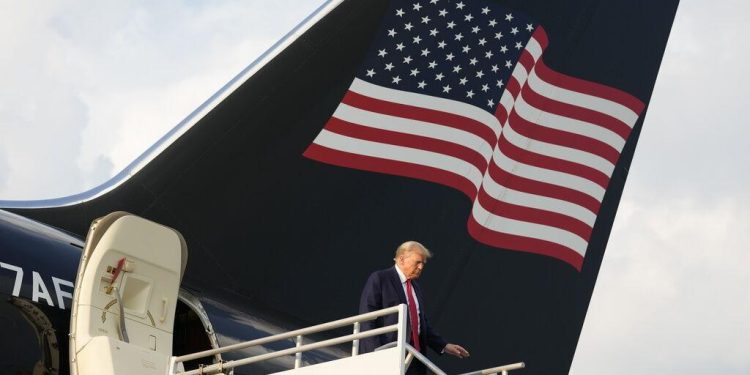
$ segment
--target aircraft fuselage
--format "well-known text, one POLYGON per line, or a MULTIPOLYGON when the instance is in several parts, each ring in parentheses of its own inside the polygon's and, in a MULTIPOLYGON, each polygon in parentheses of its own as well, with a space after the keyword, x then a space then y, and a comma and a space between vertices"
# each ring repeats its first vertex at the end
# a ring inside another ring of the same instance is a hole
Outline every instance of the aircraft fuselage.
POLYGON ((37 373, 34 369, 46 368, 50 374, 67 373, 68 331, 73 284, 83 244, 81 239, 37 222, 0 210, 0 317, 2 332, 0 343, 0 372, 7 374, 37 373))
MULTIPOLYGON (((5 211, 0 209, 0 331, 0 374, 69 374, 69 340, 71 307, 75 279, 84 243, 83 239, 42 223, 5 211)), ((220 285, 182 285, 174 331, 173 355, 191 353, 233 343, 259 338, 301 327, 287 318, 257 309, 249 301, 239 300, 234 295, 226 296, 220 285)), ((289 357, 235 370, 234 374, 277 372, 292 367, 293 358, 289 357)), ((296 345, 291 339, 288 343, 277 343, 265 348, 250 348, 243 352, 227 353, 222 360, 237 359, 260 351, 285 349, 296 345)), ((304 360, 307 364, 321 362, 343 356, 345 352, 332 348, 310 353, 304 360)), ((209 358, 188 364, 189 368, 195 368, 201 363, 210 363, 220 358, 209 358)))

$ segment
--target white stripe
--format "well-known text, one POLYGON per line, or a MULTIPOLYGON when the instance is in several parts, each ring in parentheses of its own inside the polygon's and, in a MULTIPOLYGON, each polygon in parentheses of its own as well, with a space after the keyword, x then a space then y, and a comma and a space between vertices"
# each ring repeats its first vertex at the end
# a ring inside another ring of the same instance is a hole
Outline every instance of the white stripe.
POLYGON ((511 159, 504 155, 499 149, 495 148, 493 160, 497 166, 509 173, 522 177, 555 185, 565 187, 581 192, 590 196, 601 202, 605 192, 605 189, 595 183, 581 177, 560 172, 528 165, 511 159))
POLYGON ((591 227, 594 225, 597 215, 586 208, 567 201, 523 192, 503 186, 498 183, 487 173, 483 179, 482 188, 487 194, 497 200, 520 206, 528 207, 557 213, 574 218, 585 223, 591 227))
POLYGON ((587 122, 547 112, 535 107, 524 100, 523 95, 519 95, 516 99, 514 109, 519 116, 529 122, 542 126, 588 137, 605 143, 620 152, 626 141, 617 134, 603 127, 587 122))
MULTIPOLYGON (((507 89, 508 85, 506 84, 501 97, 499 104, 505 109, 508 116, 510 116, 515 100, 513 94, 507 89)), ((517 64, 514 69, 509 80, 514 79, 518 82, 520 88, 522 88, 525 82, 527 73, 525 69, 521 64, 517 64)))
POLYGON ((499 136, 501 129, 501 125, 496 117, 492 114, 482 109, 463 102, 420 94, 387 88, 380 86, 355 78, 348 90, 376 99, 418 107, 420 107, 442 112, 447 112, 472 119, 483 124, 489 128, 494 132, 495 136, 499 136))
POLYGON ((501 97, 500 103, 505 109, 507 114, 510 115, 514 102, 514 98, 513 97, 509 92, 508 90, 504 90, 504 91, 501 97))
POLYGON ((584 257, 588 243, 583 239, 575 234, 559 228, 545 225, 515 220, 492 214, 482 207, 477 199, 473 205, 472 214, 478 224, 493 231, 503 233, 553 242, 571 249, 584 257))
POLYGON ((610 177, 614 169, 614 165, 606 159, 594 154, 584 151, 578 149, 561 146, 531 139, 516 132, 511 124, 505 126, 503 133, 503 137, 507 139, 509 142, 518 147, 534 153, 564 160, 590 167, 599 171, 610 177))
POLYGON ((340 151, 361 155, 411 163, 441 169, 466 178, 478 189, 482 179, 482 173, 473 165, 461 159, 442 154, 424 150, 369 141, 345 136, 323 129, 314 141, 315 144, 340 151))
POLYGON ((528 83, 535 92, 558 101, 572 105, 585 108, 605 114, 620 120, 628 126, 632 128, 639 116, 629 108, 623 105, 603 98, 581 93, 560 87, 544 81, 536 74, 536 70, 532 70, 528 78, 528 83))
MULTIPOLYGON (((566 89, 547 83, 537 76, 534 69, 529 78, 530 83, 532 87, 544 85, 546 88, 538 90, 534 87, 534 91, 541 93, 545 93, 546 96, 565 103, 597 111, 609 115, 618 119, 626 124, 631 128, 637 120, 639 115, 624 105, 599 97, 581 93, 566 89)), ((536 39, 531 38, 525 48, 532 55, 534 62, 538 61, 544 51, 536 39)))
POLYGON ((490 145, 482 138, 472 133, 450 127, 437 124, 377 113, 364 110, 341 103, 334 113, 333 117, 349 122, 369 127, 402 133, 422 136, 449 142, 469 148, 478 152, 484 157, 485 161, 489 161, 495 145, 490 145))
POLYGON ((519 84, 519 88, 523 88, 528 78, 528 73, 526 69, 523 65, 519 64, 517 64, 513 71, 511 76, 516 79, 516 80, 519 84))
POLYGON ((541 45, 536 39, 532 37, 527 44, 525 48, 530 54, 532 57, 534 62, 538 61, 543 52, 541 45))

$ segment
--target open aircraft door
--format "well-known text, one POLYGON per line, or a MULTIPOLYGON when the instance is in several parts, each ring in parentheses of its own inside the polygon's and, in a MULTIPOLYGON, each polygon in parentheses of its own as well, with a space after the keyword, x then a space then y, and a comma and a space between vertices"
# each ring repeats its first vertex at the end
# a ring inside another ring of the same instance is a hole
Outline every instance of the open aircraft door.
POLYGON ((180 283, 187 259, 187 250, 183 236, 175 230, 124 212, 115 212, 93 222, 88 233, 76 280, 71 317, 70 342, 71 374, 78 375, 101 374, 165 374, 172 354, 172 341, 175 311, 180 283))

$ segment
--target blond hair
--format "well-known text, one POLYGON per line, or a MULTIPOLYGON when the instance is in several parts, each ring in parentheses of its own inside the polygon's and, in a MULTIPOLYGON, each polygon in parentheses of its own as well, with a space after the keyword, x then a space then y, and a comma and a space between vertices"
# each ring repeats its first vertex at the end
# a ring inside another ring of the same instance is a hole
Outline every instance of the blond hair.
POLYGON ((415 251, 420 251, 424 256, 426 260, 432 257, 432 253, 422 244, 416 241, 406 241, 398 247, 395 254, 394 261, 398 259, 402 255, 415 251))

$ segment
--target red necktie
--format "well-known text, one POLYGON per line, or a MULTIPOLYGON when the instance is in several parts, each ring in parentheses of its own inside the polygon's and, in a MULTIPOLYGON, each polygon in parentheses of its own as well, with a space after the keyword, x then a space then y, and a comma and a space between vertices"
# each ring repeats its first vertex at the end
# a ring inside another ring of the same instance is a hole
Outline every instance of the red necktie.
POLYGON ((412 289, 411 280, 407 278, 406 285, 408 305, 411 329, 411 337, 412 343, 415 349, 419 352, 421 351, 420 346, 418 329, 419 319, 415 300, 413 296, 412 289))

